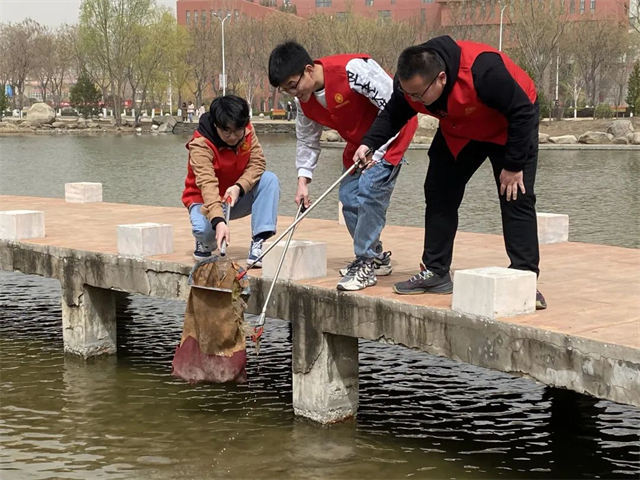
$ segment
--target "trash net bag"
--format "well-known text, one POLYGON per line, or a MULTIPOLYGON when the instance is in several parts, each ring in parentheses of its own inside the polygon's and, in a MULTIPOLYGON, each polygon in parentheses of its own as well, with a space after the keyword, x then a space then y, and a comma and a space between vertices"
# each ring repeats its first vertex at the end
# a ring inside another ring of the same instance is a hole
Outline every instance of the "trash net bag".
POLYGON ((246 381, 246 344, 244 314, 247 307, 245 302, 249 294, 249 283, 246 277, 238 280, 237 275, 244 270, 237 264, 223 257, 214 256, 196 264, 192 270, 189 280, 191 286, 186 308, 185 317, 181 341, 176 350, 172 364, 172 375, 192 383, 205 382, 221 383, 226 382, 236 382, 241 383, 246 381))

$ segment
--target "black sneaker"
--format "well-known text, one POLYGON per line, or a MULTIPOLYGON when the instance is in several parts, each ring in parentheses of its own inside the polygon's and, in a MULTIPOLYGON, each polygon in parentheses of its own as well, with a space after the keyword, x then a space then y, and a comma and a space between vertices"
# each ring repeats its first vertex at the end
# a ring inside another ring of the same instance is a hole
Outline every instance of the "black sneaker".
POLYGON ((394 292, 403 295, 431 293, 444 294, 451 294, 453 290, 453 285, 449 271, 444 275, 438 275, 431 271, 421 266, 421 271, 409 279, 408 281, 396 283, 393 287, 394 292))
POLYGON ((195 249, 193 253, 193 258, 197 261, 201 261, 207 259, 211 257, 211 253, 210 249, 203 244, 203 243, 196 241, 196 244, 195 249))
POLYGON ((373 264, 373 259, 357 258, 350 266, 347 273, 337 285, 337 290, 348 291, 357 291, 377 284, 377 279, 375 270, 373 264))
POLYGON ((543 310, 547 308, 547 303, 544 297, 538 289, 536 292, 536 310, 543 310))

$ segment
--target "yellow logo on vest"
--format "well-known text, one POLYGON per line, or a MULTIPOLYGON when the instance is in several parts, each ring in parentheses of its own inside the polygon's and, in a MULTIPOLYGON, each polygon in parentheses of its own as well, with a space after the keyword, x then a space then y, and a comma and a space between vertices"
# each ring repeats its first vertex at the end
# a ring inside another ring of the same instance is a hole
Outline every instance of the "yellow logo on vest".
POLYGON ((240 149, 244 152, 246 152, 250 147, 249 143, 245 141, 245 143, 244 141, 240 147, 240 149))
POLYGON ((340 93, 336 93, 334 97, 336 103, 340 104, 344 101, 344 97, 340 93))
POLYGON ((476 112, 477 108, 475 107, 468 107, 466 108, 465 109, 465 115, 470 115, 476 112))

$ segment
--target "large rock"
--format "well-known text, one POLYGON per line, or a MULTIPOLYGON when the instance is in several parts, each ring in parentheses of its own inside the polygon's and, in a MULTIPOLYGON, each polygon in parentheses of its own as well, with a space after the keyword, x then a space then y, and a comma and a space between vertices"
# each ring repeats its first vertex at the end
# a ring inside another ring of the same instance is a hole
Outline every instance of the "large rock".
POLYGON ((338 142, 342 140, 340 136, 336 131, 332 130, 327 130, 329 131, 323 131, 322 135, 321 136, 321 141, 334 142, 338 142))
POLYGON ((67 124, 65 122, 61 122, 57 121, 53 123, 52 122, 52 127, 55 128, 62 129, 67 128, 67 124))
POLYGON ((596 132, 588 131, 579 137, 578 142, 585 144, 608 144, 612 142, 608 134, 604 132, 596 132))
POLYGON ((540 131, 538 136, 539 138, 539 144, 545 144, 549 143, 549 141, 550 135, 545 133, 540 133, 540 131))
POLYGON ((158 133, 173 133, 174 128, 177 123, 176 119, 174 117, 170 116, 167 116, 163 117, 157 117, 162 119, 163 120, 158 129, 158 133))
POLYGON ((617 137, 612 140, 613 145, 614 144, 625 145, 629 144, 629 142, 626 136, 622 136, 624 137, 617 137))
POLYGON ((634 133, 634 128, 631 120, 615 120, 609 125, 606 132, 612 134, 616 138, 621 137, 625 137, 629 133, 634 133))
POLYGON ((636 132, 633 134, 633 138, 632 143, 635 145, 640 145, 640 132, 636 132))
POLYGON ((429 115, 418 114, 418 128, 415 135, 422 136, 433 136, 439 125, 439 120, 436 118, 429 115))
POLYGON ((427 145, 431 143, 432 141, 432 137, 420 136, 417 135, 413 137, 412 143, 417 144, 427 145))
POLYGON ((557 144, 576 144, 577 142, 577 138, 573 135, 564 135, 562 136, 550 137, 549 139, 550 143, 557 144))
POLYGON ((52 124, 55 120, 55 110, 51 107, 45 103, 34 103, 27 112, 27 117, 29 121, 32 125, 45 124, 52 124))
POLYGON ((11 123, 3 121, 4 122, 0 122, 0 132, 16 132, 20 130, 19 126, 14 123, 11 123))

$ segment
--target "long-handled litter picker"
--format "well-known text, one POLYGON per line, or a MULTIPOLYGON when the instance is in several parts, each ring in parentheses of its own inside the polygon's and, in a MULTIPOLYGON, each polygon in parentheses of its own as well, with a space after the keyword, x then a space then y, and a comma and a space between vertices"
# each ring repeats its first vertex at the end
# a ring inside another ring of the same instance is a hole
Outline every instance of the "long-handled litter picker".
MULTIPOLYGON (((266 318, 266 312, 275 286, 285 259, 287 251, 296 228, 292 228, 286 241, 277 267, 271 282, 270 288, 267 295, 258 321, 254 327, 251 337, 255 343, 256 355, 259 355, 261 338, 264 330, 264 325, 266 318)), ((301 200, 296 216, 296 221, 304 211, 304 205, 301 200)))
MULTIPOLYGON (((257 259, 242 272, 238 274, 238 279, 243 278, 251 268, 259 262, 292 230, 319 204, 326 198, 332 190, 341 183, 344 178, 351 174, 357 169, 361 168, 359 163, 355 163, 345 171, 319 198, 308 207, 304 213, 295 219, 295 221, 275 240, 271 244, 257 259)), ((367 158, 372 152, 371 148, 366 154, 367 158)))

